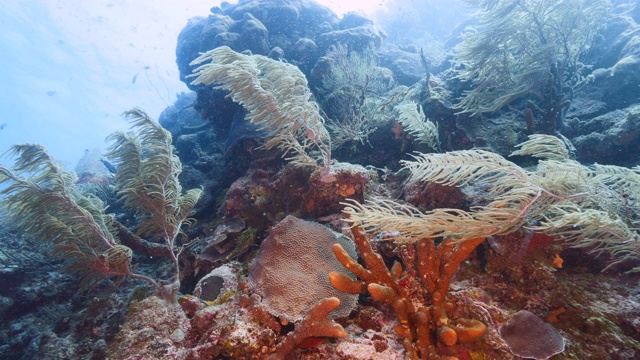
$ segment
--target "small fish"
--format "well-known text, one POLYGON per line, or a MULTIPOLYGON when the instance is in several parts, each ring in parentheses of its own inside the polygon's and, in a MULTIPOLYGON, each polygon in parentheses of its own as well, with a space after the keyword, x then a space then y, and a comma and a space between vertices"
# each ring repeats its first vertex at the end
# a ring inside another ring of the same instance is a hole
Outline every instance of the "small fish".
POLYGON ((144 69, 146 70, 150 69, 150 66, 145 66, 144 69))
POLYGON ((133 77, 131 83, 131 84, 135 84, 137 80, 139 74, 137 72, 133 77))
POLYGON ((111 163, 109 161, 102 158, 101 157, 100 161, 107 169, 110 173, 115 174, 117 173, 117 168, 111 163))
POLYGON ((49 96, 53 96, 58 92, 56 91, 48 91, 45 93, 49 96))
POLYGON ((6 126, 8 124, 4 123, 0 125, 0 130, 3 130, 6 126))

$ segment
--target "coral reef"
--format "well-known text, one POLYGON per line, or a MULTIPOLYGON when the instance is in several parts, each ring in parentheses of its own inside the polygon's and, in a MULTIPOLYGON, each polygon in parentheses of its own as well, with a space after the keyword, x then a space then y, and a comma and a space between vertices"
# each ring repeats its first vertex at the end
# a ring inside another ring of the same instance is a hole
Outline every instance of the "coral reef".
MULTIPOLYGON (((176 54, 181 79, 194 92, 182 95, 161 114, 161 126, 137 108, 124 114, 133 124, 132 132, 112 134, 109 162, 90 151, 77 167, 78 179, 38 145, 15 145, 15 168, 0 168, 2 204, 9 206, 0 221, 0 358, 13 359, 376 359, 634 359, 640 357, 640 288, 637 279, 640 268, 640 184, 637 89, 638 11, 602 0, 467 1, 480 10, 481 19, 453 30, 454 39, 408 39, 416 13, 400 17, 390 39, 373 21, 353 12, 340 17, 310 0, 245 0, 212 8, 209 16, 191 19, 179 36, 176 54), (75 292, 81 279, 89 291, 75 292), (64 265, 79 272, 60 273, 64 265)), ((422 16, 435 9, 406 4, 422 16)))
POLYGON ((472 81, 475 86, 464 94, 456 106, 461 112, 477 116, 486 112, 494 112, 515 101, 533 93, 544 94, 535 100, 543 103, 539 107, 532 102, 536 111, 545 108, 537 125, 542 132, 550 134, 561 128, 566 100, 571 100, 564 91, 577 85, 582 78, 580 72, 583 67, 578 65, 583 54, 589 50, 588 46, 609 17, 610 5, 607 1, 570 1, 555 7, 545 0, 523 3, 507 1, 498 5, 482 0, 468 1, 480 8, 478 31, 462 35, 462 42, 455 47, 456 59, 463 65, 457 68, 458 76, 465 81, 472 81), (532 24, 523 34, 514 31, 525 23, 532 24), (522 54, 517 61, 502 61, 515 54, 522 54), (567 19, 580 17, 581 21, 571 22, 567 19), (518 36, 525 36, 529 41, 520 41, 518 36))

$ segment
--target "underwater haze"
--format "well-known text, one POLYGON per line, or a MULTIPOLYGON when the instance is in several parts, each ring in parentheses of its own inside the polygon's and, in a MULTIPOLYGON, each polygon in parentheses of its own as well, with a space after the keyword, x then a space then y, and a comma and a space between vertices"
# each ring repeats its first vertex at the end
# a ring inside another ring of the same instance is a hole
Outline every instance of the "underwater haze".
MULTIPOLYGON (((5 0, 0 8, 0 51, 3 55, 0 70, 0 151, 4 152, 14 143, 38 143, 47 147, 52 155, 71 170, 85 151, 104 147, 104 138, 114 131, 127 129, 126 122, 121 119, 121 113, 136 106, 142 108, 155 118, 176 100, 176 93, 187 91, 186 87, 179 79, 175 59, 175 48, 178 34, 189 18, 206 15, 211 7, 219 5, 220 1, 133 1, 18 0, 5 0)), ((383 8, 384 2, 348 1, 324 1, 338 13, 360 9, 372 14, 377 8, 383 8)), ((2 158, 0 164, 6 165, 6 159, 2 158)))
POLYGON ((202 2, 100 1, 87 2, 42 0, 20 1, 4 1, 0 10, 0 50, 3 55, 0 76, 3 85, 0 91, 0 146, 5 152, 13 143, 39 143, 46 146, 53 155, 71 169, 86 149, 103 148, 105 136, 114 131, 125 129, 126 125, 119 115, 126 110, 138 105, 156 116, 175 99, 175 94, 187 88, 177 79, 174 51, 177 33, 189 17, 208 11, 209 7, 202 2))
POLYGON ((137 1, 13 0, 0 6, 0 151, 11 150, 0 162, 0 359, 149 359, 369 360, 374 359, 640 359, 640 8, 631 0, 337 0, 137 1))

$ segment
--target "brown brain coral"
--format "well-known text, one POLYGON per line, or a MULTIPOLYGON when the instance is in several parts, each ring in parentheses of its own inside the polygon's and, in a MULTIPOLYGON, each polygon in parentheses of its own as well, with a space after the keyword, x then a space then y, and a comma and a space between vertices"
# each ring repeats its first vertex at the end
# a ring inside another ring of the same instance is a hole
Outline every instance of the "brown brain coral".
POLYGON ((323 298, 336 297, 340 300, 340 306, 330 313, 331 318, 347 316, 354 307, 358 299, 357 295, 349 294, 336 290, 329 282, 328 274, 332 271, 342 272, 346 275, 351 275, 336 259, 332 250, 333 244, 340 243, 352 256, 356 256, 355 247, 352 241, 344 236, 336 233, 324 226, 315 222, 305 221, 290 215, 271 229, 269 236, 264 240, 256 257, 250 265, 249 274, 249 286, 263 298, 263 302, 272 314, 293 321, 301 320, 308 311, 323 298))

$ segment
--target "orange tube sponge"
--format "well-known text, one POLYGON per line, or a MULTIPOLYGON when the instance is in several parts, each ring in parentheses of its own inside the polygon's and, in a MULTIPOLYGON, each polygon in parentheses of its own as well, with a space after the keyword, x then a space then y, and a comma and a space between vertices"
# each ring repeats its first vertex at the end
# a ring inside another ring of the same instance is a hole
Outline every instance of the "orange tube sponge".
POLYGON ((276 360, 283 359, 297 346, 303 343, 304 340, 311 337, 338 337, 342 338, 346 337, 346 333, 343 327, 339 324, 327 318, 328 314, 340 305, 340 300, 335 297, 329 297, 321 300, 308 312, 304 319, 295 325, 295 330, 287 335, 283 341, 276 347, 276 352, 270 355, 270 359, 276 360))
POLYGON ((441 326, 437 331, 437 337, 439 342, 446 346, 453 346, 457 343, 458 339, 458 335, 454 329, 448 326, 441 326))
POLYGON ((482 337, 486 333, 487 327, 485 324, 480 321, 473 319, 459 318, 452 321, 453 327, 457 334, 459 343, 467 343, 475 341, 482 337))

